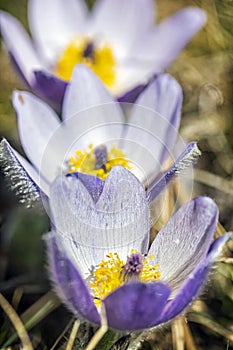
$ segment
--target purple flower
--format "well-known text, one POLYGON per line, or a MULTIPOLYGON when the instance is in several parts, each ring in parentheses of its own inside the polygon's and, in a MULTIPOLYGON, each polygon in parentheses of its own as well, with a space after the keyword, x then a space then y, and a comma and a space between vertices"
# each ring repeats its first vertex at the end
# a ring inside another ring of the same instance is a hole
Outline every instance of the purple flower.
POLYGON ((59 173, 68 173, 72 170, 97 175, 102 173, 102 179, 114 165, 122 165, 131 170, 144 185, 152 199, 158 194, 171 179, 185 167, 190 166, 200 153, 194 142, 187 146, 183 142, 183 149, 186 148, 174 164, 163 174, 162 167, 169 154, 174 159, 173 150, 177 137, 180 119, 182 100, 182 91, 180 86, 169 74, 162 75, 153 80, 139 97, 131 109, 127 121, 119 103, 114 100, 101 81, 84 65, 78 65, 75 69, 72 79, 65 93, 62 112, 62 122, 53 110, 42 101, 28 92, 16 91, 13 96, 13 104, 17 114, 20 139, 25 152, 31 164, 14 150, 4 139, 0 147, 0 160, 7 172, 11 171, 12 178, 17 179, 22 175, 25 180, 35 184, 34 190, 40 187, 45 194, 49 196, 49 186, 59 173), (14 173, 14 163, 17 169, 14 173), (91 144, 92 150, 88 151, 91 144), (21 166, 22 171, 18 171, 21 166))
POLYGON ((67 1, 57 0, 30 0, 28 14, 32 40, 17 20, 7 13, 1 11, 0 22, 2 35, 12 59, 20 74, 32 89, 42 97, 60 107, 62 102, 64 92, 75 64, 80 63, 85 63, 104 81, 114 95, 131 102, 153 75, 163 71, 168 67, 191 38, 205 24, 205 13, 197 7, 187 7, 154 26, 155 12, 153 0, 129 0, 125 1, 113 0, 98 0, 90 15, 83 0, 71 0, 67 1))
POLYGON ((180 314, 196 297, 206 280, 211 267, 226 241, 230 238, 228 233, 211 244, 218 219, 218 210, 215 204, 210 198, 200 197, 192 200, 183 206, 178 211, 161 230, 149 249, 149 235, 150 227, 148 201, 143 187, 136 177, 124 168, 115 166, 105 182, 90 175, 71 174, 67 177, 58 177, 51 186, 50 206, 54 230, 45 236, 48 252, 50 274, 56 290, 67 306, 81 319, 100 324, 101 304, 105 307, 108 326, 116 330, 131 331, 149 328, 165 323, 180 314))

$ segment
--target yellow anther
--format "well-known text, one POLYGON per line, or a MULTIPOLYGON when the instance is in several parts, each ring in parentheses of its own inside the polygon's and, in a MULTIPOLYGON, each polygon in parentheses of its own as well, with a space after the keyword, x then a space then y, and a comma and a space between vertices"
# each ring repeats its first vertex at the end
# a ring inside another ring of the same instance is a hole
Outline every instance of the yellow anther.
MULTIPOLYGON (((90 286, 93 292, 94 301, 96 306, 100 306, 102 300, 109 294, 127 282, 124 278, 124 268, 126 263, 121 259, 117 253, 109 253, 106 260, 103 260, 98 264, 96 269, 93 273, 93 278, 90 284, 90 286)), ((142 269, 138 277, 139 281, 144 282, 153 282, 160 279, 161 274, 158 270, 159 265, 157 264, 153 266, 149 264, 150 256, 147 260, 143 256, 143 264, 142 269)), ((131 255, 138 252, 135 250, 131 250, 131 255)))
POLYGON ((126 158, 122 150, 118 149, 114 146, 107 154, 107 162, 101 168, 97 169, 96 168, 95 148, 90 144, 88 152, 83 152, 79 150, 75 151, 75 156, 71 156, 68 162, 69 172, 80 172, 97 176, 103 180, 107 180, 106 179, 113 166, 119 165, 124 167, 129 170, 131 169, 129 162, 126 158))
POLYGON ((93 52, 89 56, 86 53, 88 45, 92 45, 90 39, 85 37, 78 37, 73 39, 65 49, 60 57, 57 62, 55 70, 55 74, 59 77, 67 81, 71 79, 72 72, 76 64, 81 63, 87 65, 108 87, 112 87, 114 85, 116 76, 115 69, 116 71, 116 64, 113 53, 112 49, 106 44, 99 47, 93 46, 93 52))

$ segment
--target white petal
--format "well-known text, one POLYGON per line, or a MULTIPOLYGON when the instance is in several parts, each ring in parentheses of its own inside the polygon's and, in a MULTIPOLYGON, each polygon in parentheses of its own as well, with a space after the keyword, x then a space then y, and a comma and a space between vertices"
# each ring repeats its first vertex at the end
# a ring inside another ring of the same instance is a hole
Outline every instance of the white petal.
POLYGON ((18 68, 22 73, 25 78, 28 82, 30 86, 34 77, 32 70, 44 68, 40 61, 34 48, 29 36, 24 29, 18 20, 17 20, 12 16, 2 11, 0 13, 0 19, 1 33, 2 35, 8 50, 13 57, 18 68))
POLYGON ((155 254, 154 262, 159 263, 159 269, 162 275, 161 279, 169 283, 175 291, 184 281, 187 277, 201 261, 206 256, 216 228, 218 216, 218 210, 216 204, 209 197, 199 197, 190 201, 179 209, 175 215, 171 217, 171 218, 158 234, 151 246, 149 254, 155 254))
MULTIPOLYGON (((84 65, 80 64, 75 67, 73 73, 72 78, 66 90, 63 105, 63 119, 67 119, 77 114, 81 111, 92 108, 92 107, 99 106, 111 103, 113 107, 112 113, 110 115, 102 114, 100 109, 99 112, 100 114, 96 116, 97 120, 93 122, 96 124, 102 122, 107 122, 110 120, 116 122, 123 122, 124 118, 122 112, 120 108, 117 104, 113 105, 116 101, 98 77, 88 68, 84 65)), ((82 123, 86 121, 83 119, 82 123)))
POLYGON ((129 0, 125 1, 113 0, 98 0, 94 8, 93 19, 93 29, 97 38, 104 38, 109 45, 113 45, 118 59, 123 58, 131 49, 133 45, 153 24, 155 18, 154 11, 154 2, 151 0, 129 0))
POLYGON ((80 0, 37 0, 29 0, 29 22, 31 31, 36 43, 44 56, 49 62, 53 63, 62 48, 75 36, 83 32, 85 25, 87 13, 87 9, 84 1, 80 0))
MULTIPOLYGON (((15 91, 13 95, 13 104, 17 114, 20 139, 25 152, 32 163, 37 169, 39 172, 41 169, 41 163, 47 146, 52 135, 60 124, 59 119, 55 112, 50 107, 33 95, 27 92, 15 91)), ((61 140, 57 139, 53 150, 53 154, 51 154, 50 163, 47 164, 46 171, 43 175, 48 179, 50 173, 56 165, 56 158, 61 146, 61 140)))
POLYGON ((131 62, 140 65, 144 64, 144 66, 151 70, 151 75, 162 71, 169 66, 178 55, 183 48, 189 41, 201 28, 204 25, 206 18, 204 11, 196 7, 188 7, 178 11, 178 12, 162 21, 154 30, 149 33, 146 33, 131 52, 131 62))
POLYGON ((95 205, 85 186, 76 178, 71 177, 65 178, 58 178, 52 186, 51 191, 51 205, 52 213, 56 229, 61 235, 67 250, 71 257, 76 261, 76 265, 82 270, 83 275, 88 274, 91 266, 99 263, 110 252, 118 252, 121 257, 125 259, 132 248, 140 250, 139 251, 146 252, 148 244, 149 220, 148 208, 144 190, 136 178, 126 170, 120 167, 114 167, 105 183, 104 191, 95 205))
MULTIPOLYGON (((152 133, 157 144, 154 148, 150 147, 150 149, 154 156, 158 161, 158 163, 162 165, 167 155, 172 153, 175 141, 177 136, 180 120, 182 101, 182 90, 179 84, 169 74, 164 74, 153 80, 145 90, 140 95, 133 107, 130 119, 130 123, 125 137, 133 138, 134 132, 134 128, 131 128, 130 125, 137 125, 150 133, 152 133)), ((140 139, 143 143, 143 140, 147 145, 147 140, 142 139, 143 135, 140 139)))

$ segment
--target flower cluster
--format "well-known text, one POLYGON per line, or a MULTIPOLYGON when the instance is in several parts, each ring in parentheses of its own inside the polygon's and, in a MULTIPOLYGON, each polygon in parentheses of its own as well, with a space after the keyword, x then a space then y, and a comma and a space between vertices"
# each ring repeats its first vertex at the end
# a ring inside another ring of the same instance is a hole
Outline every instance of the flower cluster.
POLYGON ((12 100, 17 116, 19 136, 28 160, 22 156, 3 138, 0 147, 0 162, 12 185, 23 201, 30 204, 43 198, 50 209, 52 231, 45 235, 51 279, 57 292, 68 307, 81 319, 100 325, 104 310, 108 327, 121 331, 133 331, 151 328, 169 321, 181 313, 196 297, 206 280, 211 267, 229 238, 229 233, 212 242, 218 219, 218 209, 211 198, 201 197, 190 200, 175 213, 161 230, 150 246, 150 232, 152 221, 150 214, 151 205, 172 179, 183 170, 195 162, 200 152, 195 142, 187 144, 178 137, 182 104, 182 88, 176 80, 164 71, 194 34, 202 27, 205 21, 205 14, 200 8, 185 8, 154 26, 154 0, 98 0, 90 14, 83 0, 29 0, 29 24, 32 36, 32 40, 17 20, 7 13, 0 12, 0 25, 3 38, 15 66, 32 91, 44 100, 27 91, 14 91, 12 100))
POLYGON ((104 305, 108 324, 113 329, 130 331, 150 328, 169 321, 185 309, 196 296, 202 286, 213 263, 229 236, 223 235, 211 245, 217 223, 218 215, 217 207, 210 198, 200 197, 192 200, 182 207, 178 211, 161 230, 149 249, 149 238, 150 226, 148 202, 143 186, 129 171, 121 167, 114 167, 105 182, 90 175, 80 177, 76 174, 71 174, 66 177, 58 177, 51 187, 50 205, 55 229, 45 237, 48 250, 50 272, 58 293, 67 305, 82 319, 86 319, 100 325, 101 301, 104 305))
POLYGON ((1 31, 8 50, 17 69, 23 78, 32 89, 42 97, 60 107, 67 84, 71 76, 74 66, 79 63, 87 64, 103 81, 114 94, 122 100, 129 102, 133 101, 143 87, 154 74, 162 72, 176 57, 188 41, 203 25, 205 21, 205 15, 203 11, 197 8, 188 7, 161 22, 158 26, 154 26, 155 15, 154 0, 129 0, 125 1, 113 0, 101 0, 97 1, 91 14, 87 9, 84 0, 70 0, 66 1, 56 0, 29 0, 29 23, 33 40, 33 42, 19 22, 8 13, 2 12, 0 16, 1 31))

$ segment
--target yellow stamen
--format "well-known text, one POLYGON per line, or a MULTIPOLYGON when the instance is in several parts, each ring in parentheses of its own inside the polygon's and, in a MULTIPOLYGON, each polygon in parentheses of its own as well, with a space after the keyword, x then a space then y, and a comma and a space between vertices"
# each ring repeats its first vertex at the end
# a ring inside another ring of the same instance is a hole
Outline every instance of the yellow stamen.
POLYGON ((116 64, 113 53, 112 49, 107 44, 97 47, 93 47, 93 54, 89 56, 85 55, 85 51, 88 45, 92 44, 89 38, 76 37, 78 38, 73 39, 65 49, 62 54, 58 60, 57 65, 55 69, 55 74, 59 77, 67 81, 71 79, 72 72, 76 64, 81 63, 87 65, 108 87, 112 87, 114 85, 116 76, 115 69, 116 71, 116 64))
MULTIPOLYGON (((93 295, 95 304, 99 307, 103 299, 117 288, 121 286, 126 282, 123 277, 123 273, 125 262, 121 259, 117 253, 109 253, 106 260, 103 260, 98 264, 96 269, 93 274, 93 279, 90 286, 93 291, 93 295)), ((153 266, 149 264, 149 260, 153 259, 153 256, 147 259, 143 256, 143 267, 138 277, 140 282, 153 282, 159 280, 161 274, 158 270, 159 264, 153 265, 153 266)))
POLYGON ((78 150, 75 152, 75 156, 71 156, 68 162, 69 168, 69 172, 80 172, 97 176, 103 180, 107 180, 106 179, 113 166, 119 165, 129 170, 131 169, 129 162, 126 158, 122 150, 116 148, 115 146, 107 153, 108 159, 104 166, 99 169, 95 169, 96 161, 95 154, 95 150, 92 144, 89 147, 89 151, 85 152, 78 150))

